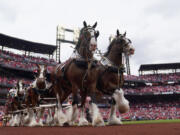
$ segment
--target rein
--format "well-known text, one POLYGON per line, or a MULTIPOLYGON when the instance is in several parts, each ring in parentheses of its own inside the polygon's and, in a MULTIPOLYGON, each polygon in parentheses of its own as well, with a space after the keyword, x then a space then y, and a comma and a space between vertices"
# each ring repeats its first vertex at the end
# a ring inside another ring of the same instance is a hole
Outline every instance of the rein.
POLYGON ((89 64, 88 62, 88 68, 87 68, 82 80, 82 90, 84 90, 85 92, 84 86, 84 82, 86 77, 87 77, 89 69, 90 69, 92 61, 91 63, 91 60, 89 64))
POLYGON ((82 83, 81 86, 82 84, 82 90, 84 90, 84 82, 87 76, 88 76, 88 72, 90 71, 91 67, 95 66, 93 62, 93 59, 91 59, 89 63, 89 60, 88 62, 85 60, 83 61, 87 62, 87 68, 84 75, 83 74, 82 83))

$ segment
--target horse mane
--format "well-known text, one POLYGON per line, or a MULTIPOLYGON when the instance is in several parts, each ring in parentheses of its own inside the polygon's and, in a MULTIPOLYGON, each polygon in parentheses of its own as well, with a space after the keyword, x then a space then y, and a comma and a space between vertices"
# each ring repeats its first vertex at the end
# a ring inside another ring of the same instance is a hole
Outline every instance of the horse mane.
POLYGON ((77 44, 76 45, 75 50, 78 50, 81 44, 81 40, 80 40, 82 32, 84 29, 83 27, 80 31, 80 32, 77 44))
POLYGON ((90 41, 85 40, 87 39, 82 38, 82 35, 85 33, 83 33, 85 29, 88 29, 85 27, 81 29, 80 32, 77 44, 74 51, 76 51, 83 57, 88 57, 86 56, 90 57, 89 56, 91 57, 89 54, 89 52, 87 48, 89 46, 81 46, 84 45, 89 45, 89 43, 90 41), (87 53, 88 55, 86 55, 87 53))
POLYGON ((80 36, 76 45, 75 50, 78 50, 80 46, 81 43, 80 36))
POLYGON ((113 40, 110 44, 107 49, 107 53, 106 51, 104 55, 106 57, 110 52, 112 47, 116 40, 117 39, 113 39, 113 40))

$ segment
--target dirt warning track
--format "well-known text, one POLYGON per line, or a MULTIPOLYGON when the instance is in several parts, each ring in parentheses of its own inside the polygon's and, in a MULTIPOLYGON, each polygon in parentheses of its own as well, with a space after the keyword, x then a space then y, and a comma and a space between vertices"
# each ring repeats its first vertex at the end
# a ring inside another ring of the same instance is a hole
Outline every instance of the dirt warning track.
POLYGON ((180 123, 173 123, 169 124, 146 124, 126 125, 116 126, 96 127, 31 127, 33 128, 27 127, 0 127, 0 135, 180 135, 180 123))

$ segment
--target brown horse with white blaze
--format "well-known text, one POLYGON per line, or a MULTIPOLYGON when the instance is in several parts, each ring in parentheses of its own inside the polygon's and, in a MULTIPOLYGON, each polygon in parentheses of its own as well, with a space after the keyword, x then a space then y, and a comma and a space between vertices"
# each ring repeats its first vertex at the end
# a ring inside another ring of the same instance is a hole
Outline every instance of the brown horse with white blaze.
POLYGON ((38 92, 42 91, 46 91, 44 90, 48 89, 48 84, 46 80, 47 68, 47 66, 45 65, 38 65, 37 63, 37 72, 35 80, 32 83, 27 89, 27 97, 26 99, 27 105, 29 108, 31 103, 32 107, 37 106, 39 103, 40 93, 38 92))
POLYGON ((59 65, 55 68, 54 73, 52 78, 54 83, 53 82, 54 89, 57 95, 58 103, 59 108, 61 109, 60 105, 67 97, 72 92, 73 101, 72 106, 73 104, 71 115, 69 119, 70 124, 75 120, 77 116, 76 113, 78 102, 78 94, 80 89, 81 98, 82 102, 81 110, 81 114, 84 118, 82 123, 86 123, 87 125, 87 120, 85 120, 84 113, 84 106, 86 95, 85 93, 94 93, 96 90, 97 75, 96 64, 93 58, 94 51, 96 50, 97 44, 97 37, 99 36, 99 32, 95 30, 97 23, 96 23, 92 26, 87 26, 86 22, 84 22, 84 27, 81 29, 79 39, 74 52, 75 53, 75 57, 71 58, 70 59, 65 65, 63 69, 61 69, 59 65))
POLYGON ((102 58, 100 62, 101 63, 98 77, 97 89, 104 94, 109 95, 112 97, 111 108, 110 116, 109 120, 109 124, 121 124, 121 120, 116 117, 116 107, 120 113, 124 113, 128 111, 129 109, 129 102, 125 99, 123 89, 122 91, 122 87, 124 83, 124 75, 123 77, 124 70, 123 55, 133 55, 134 53, 134 49, 131 45, 131 39, 130 41, 127 37, 126 39, 126 31, 124 34, 120 34, 119 31, 120 30, 117 30, 117 34, 108 47, 108 50, 102 58))

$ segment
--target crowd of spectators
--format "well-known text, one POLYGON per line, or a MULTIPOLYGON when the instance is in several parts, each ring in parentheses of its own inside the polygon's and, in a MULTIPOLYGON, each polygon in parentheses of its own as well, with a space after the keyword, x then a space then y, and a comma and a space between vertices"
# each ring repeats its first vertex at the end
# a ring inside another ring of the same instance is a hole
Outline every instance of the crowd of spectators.
MULTIPOLYGON (((130 104, 130 111, 127 113, 119 115, 119 113, 117 113, 122 119, 127 120, 146 120, 169 119, 180 119, 180 102, 165 102, 167 103, 161 102, 157 102, 159 103, 142 103, 130 104)), ((109 108, 103 109, 105 108, 101 109, 100 110, 102 114, 104 119, 107 120, 109 117, 110 110, 109 108)))
POLYGON ((125 80, 139 80, 141 79, 137 76, 133 75, 126 75, 124 76, 125 80))
POLYGON ((52 59, 48 59, 40 57, 38 57, 28 56, 15 54, 11 52, 5 51, 0 50, 0 64, 6 67, 18 69, 22 70, 35 71, 37 70, 37 65, 35 64, 45 64, 49 66, 47 68, 48 72, 52 72, 51 71, 53 67, 53 65, 55 65, 58 63, 56 62, 52 59))
POLYGON ((156 74, 142 75, 138 76, 132 75, 127 75, 125 76, 125 80, 136 80, 150 82, 160 82, 164 83, 165 82, 172 81, 176 82, 180 80, 180 73, 169 73, 167 74, 156 74))
POLYGON ((2 118, 4 114, 4 106, 0 106, 0 121, 2 121, 2 118))
POLYGON ((23 70, 33 71, 37 69, 37 68, 36 64, 30 63, 23 63, 21 62, 8 59, 6 59, 0 58, 0 61, 1 65, 5 66, 6 67, 18 69, 23 70))
POLYGON ((132 88, 126 88, 122 89, 125 91, 125 94, 138 94, 153 93, 160 93, 158 94, 165 92, 173 92, 180 93, 180 85, 165 85, 161 86, 148 86, 144 87, 132 88))
MULTIPOLYGON (((8 59, 0 58, 0 64, 6 67, 18 69, 23 70, 29 71, 36 72, 38 67, 37 66, 35 63, 25 63, 21 62, 8 59)), ((52 72, 51 71, 53 67, 54 66, 48 66, 47 69, 48 72, 52 72)))
POLYGON ((151 82, 163 82, 172 81, 176 81, 180 80, 180 73, 169 73, 167 74, 162 74, 148 75, 141 75, 138 77, 142 80, 148 81, 151 82))
POLYGON ((48 59, 41 57, 37 57, 22 55, 15 54, 11 52, 7 51, 4 51, 0 50, 0 56, 3 58, 8 58, 12 60, 20 61, 30 63, 28 62, 33 63, 44 64, 55 65, 56 63, 57 62, 52 59, 48 59))
POLYGON ((0 84, 3 85, 8 86, 6 85, 14 86, 12 87, 16 86, 16 85, 18 81, 19 80, 23 80, 23 83, 27 85, 33 82, 31 81, 33 80, 29 80, 22 78, 24 79, 20 78, 8 77, 4 77, 0 76, 0 84))
POLYGON ((150 84, 152 85, 148 86, 138 87, 130 88, 124 88, 125 94, 136 94, 153 93, 157 93, 159 94, 167 92, 173 92, 180 93, 180 85, 178 85, 180 78, 180 73, 170 73, 166 74, 162 74, 146 75, 135 76, 133 75, 127 75, 125 76, 125 80, 138 81, 145 81, 150 84), (152 84, 156 84, 156 86, 154 85, 152 84), (171 83, 172 81, 173 85, 171 83), (161 83, 158 83, 159 82, 161 83))

